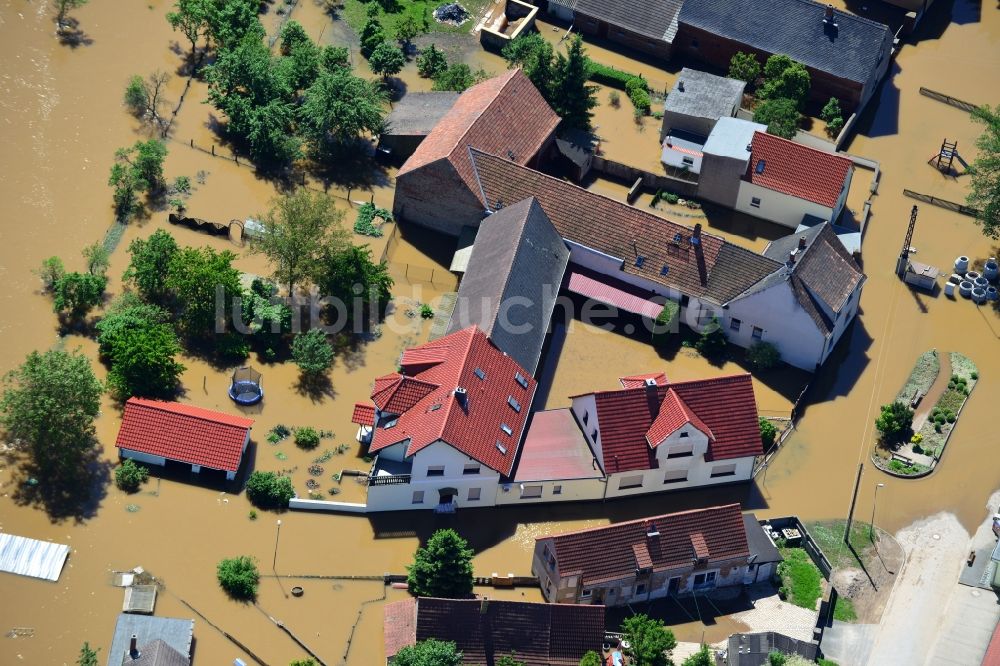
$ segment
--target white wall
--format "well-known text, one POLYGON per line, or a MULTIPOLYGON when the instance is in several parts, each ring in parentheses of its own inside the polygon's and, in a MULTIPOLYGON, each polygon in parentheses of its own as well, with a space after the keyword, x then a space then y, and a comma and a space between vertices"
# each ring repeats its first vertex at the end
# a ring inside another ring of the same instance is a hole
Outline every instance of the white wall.
POLYGON ((752 474, 754 458, 749 457, 707 462, 701 457, 689 457, 670 460, 665 468, 613 473, 608 476, 606 498, 623 497, 668 491, 678 489, 723 484, 749 480, 752 474), (641 487, 623 489, 619 488, 622 479, 641 475, 644 479, 641 487), (712 470, 722 466, 735 464, 735 474, 727 476, 711 478, 712 470), (687 470, 687 477, 686 481, 663 482, 668 472, 674 472, 678 470, 687 470))
POLYGON ((802 199, 762 187, 745 180, 740 180, 735 210, 793 229, 797 228, 806 214, 829 221, 834 219, 833 209, 802 199), (751 202, 754 197, 760 198, 760 207, 751 206, 751 202))
POLYGON ((752 337, 753 327, 763 328, 762 340, 774 344, 779 350, 784 361, 794 366, 813 372, 817 364, 822 361, 826 339, 810 316, 802 309, 786 281, 768 289, 731 302, 725 314, 723 325, 729 341, 745 349, 755 342, 752 337), (740 331, 732 330, 732 319, 740 319, 740 331))
POLYGON ((602 471, 604 466, 603 450, 601 445, 596 403, 596 399, 592 393, 572 398, 571 408, 577 422, 580 426, 589 445, 602 471), (598 436, 592 437, 596 429, 598 436))
POLYGON ((603 499, 605 484, 603 477, 594 479, 584 479, 537 481, 521 483, 514 482, 507 484, 500 484, 496 490, 496 505, 511 505, 593 500, 603 499), (541 486, 541 495, 537 497, 524 497, 531 488, 541 486), (559 494, 555 493, 558 486, 559 494))
POLYGON ((159 466, 164 466, 166 461, 165 457, 156 456, 124 448, 119 449, 121 457, 132 459, 136 461, 159 466))

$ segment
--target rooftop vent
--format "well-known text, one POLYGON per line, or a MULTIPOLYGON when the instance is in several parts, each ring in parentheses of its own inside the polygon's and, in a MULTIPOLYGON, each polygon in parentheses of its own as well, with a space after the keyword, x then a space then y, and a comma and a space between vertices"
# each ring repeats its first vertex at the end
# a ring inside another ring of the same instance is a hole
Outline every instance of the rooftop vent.
POLYGON ((807 246, 807 240, 805 235, 799 237, 798 244, 798 249, 801 250, 805 250, 807 246))
POLYGON ((746 151, 748 152, 752 152, 752 143, 748 143, 746 146, 746 151))
POLYGON ((673 242, 678 244, 682 242, 683 240, 683 234, 679 232, 675 233, 675 234, 673 238, 673 242))
POLYGON ((502 199, 498 198, 495 203, 494 210, 498 211, 504 208, 504 203, 502 199))
POLYGON ((468 397, 466 389, 462 387, 457 387, 454 391, 454 395, 456 399, 463 408, 467 407, 468 401, 468 397))
POLYGON ((515 154, 512 150, 508 150, 507 152, 507 156, 509 160, 515 161, 516 159, 515 154))
POLYGON ((684 92, 685 90, 684 85, 684 81, 682 80, 678 80, 678 91, 680 92, 684 92))
POLYGON ((635 260, 635 266, 640 268, 644 265, 645 259, 645 257, 641 256, 637 256, 635 260))

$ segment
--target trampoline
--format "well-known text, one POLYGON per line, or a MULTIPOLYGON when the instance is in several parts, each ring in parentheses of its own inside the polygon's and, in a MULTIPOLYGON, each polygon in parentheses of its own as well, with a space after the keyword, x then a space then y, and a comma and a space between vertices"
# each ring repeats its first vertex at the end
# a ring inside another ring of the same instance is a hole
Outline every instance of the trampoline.
POLYGON ((230 398, 239 405, 253 405, 259 403, 263 397, 263 391, 261 385, 262 375, 251 367, 242 367, 235 370, 232 376, 229 392, 230 398))

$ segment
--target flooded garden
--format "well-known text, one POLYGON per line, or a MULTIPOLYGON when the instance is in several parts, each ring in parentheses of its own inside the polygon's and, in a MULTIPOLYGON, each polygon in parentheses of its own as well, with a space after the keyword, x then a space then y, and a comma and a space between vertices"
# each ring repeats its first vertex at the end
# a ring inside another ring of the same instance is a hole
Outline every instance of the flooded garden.
MULTIPOLYGON (((796 429, 756 483, 604 503, 463 511, 452 517, 427 514, 354 516, 253 510, 240 488, 154 475, 138 494, 125 494, 110 481, 122 405, 104 395, 96 428, 106 472, 92 500, 74 516, 53 520, 43 507, 19 500, 20 456, 6 445, 0 463, 0 530, 69 545, 73 551, 57 584, 6 575, 0 579, 0 634, 0 663, 69 664, 84 641, 107 650, 123 591, 111 584, 114 573, 141 566, 164 584, 156 615, 195 619, 196 661, 205 664, 230 663, 236 658, 279 665, 307 655, 275 622, 281 621, 328 664, 382 663, 382 604, 407 594, 382 585, 382 573, 403 573, 418 544, 442 525, 456 528, 476 551, 475 574, 527 575, 535 536, 736 500, 759 517, 794 515, 810 521, 845 517, 859 463, 868 463, 876 445, 875 418, 906 382, 916 358, 930 349, 959 353, 976 362, 976 382, 934 473, 922 479, 891 479, 868 465, 857 505, 872 508, 876 483, 887 484, 878 497, 876 523, 891 532, 938 511, 952 511, 969 530, 982 520, 986 499, 1000 484, 1000 468, 986 463, 997 434, 991 407, 1000 373, 1000 311, 990 306, 911 290, 893 274, 914 200, 903 195, 904 188, 959 203, 966 198, 967 176, 946 177, 926 163, 947 137, 971 163, 978 128, 965 112, 918 93, 922 85, 982 104, 1000 87, 1000 16, 963 1, 938 1, 856 127, 857 133, 844 150, 880 162, 881 177, 864 240, 863 266, 868 278, 858 319, 816 376, 789 369, 755 375, 754 388, 762 415, 786 417, 808 384, 796 429), (263 577, 257 605, 234 603, 217 587, 214 568, 221 557, 255 556, 263 577)), ((150 129, 122 108, 122 93, 130 76, 159 70, 170 74, 164 93, 172 114, 165 169, 168 178, 190 176, 189 215, 212 221, 246 220, 266 211, 288 185, 257 172, 222 140, 205 81, 187 76, 185 39, 163 19, 172 3, 90 3, 74 11, 78 35, 70 42, 57 37, 48 4, 0 0, 2 145, 0 268, 7 284, 0 369, 10 372, 32 351, 60 346, 85 353, 101 381, 107 378, 94 337, 61 329, 34 271, 47 256, 62 256, 72 271, 83 268, 79 252, 115 227, 107 175, 116 148, 150 137, 150 129)), ((337 499, 362 502, 364 487, 344 471, 367 470, 351 419, 354 402, 367 400, 373 377, 394 371, 402 349, 428 340, 431 324, 418 311, 456 288, 449 266, 455 241, 399 225, 387 225, 383 238, 351 237, 388 262, 395 300, 380 331, 340 350, 323 392, 304 391, 295 365, 253 356, 246 362, 261 373, 265 399, 257 407, 236 408, 227 394, 233 369, 185 354, 181 401, 254 419, 248 456, 254 469, 287 473, 300 496, 338 489, 337 499), (325 435, 314 449, 297 448, 292 437, 267 437, 281 428, 312 427, 325 435)), ((739 352, 714 366, 686 346, 660 352, 640 335, 602 331, 575 320, 554 331, 536 408, 562 407, 578 392, 614 388, 619 376, 656 371, 681 380, 745 371, 739 352)), ((913 243, 920 261, 947 268, 962 254, 979 264, 1000 251, 965 215, 921 203, 913 243)), ((227 237, 169 223, 165 206, 127 224, 110 259, 108 295, 121 294, 129 243, 163 228, 184 245, 234 251, 239 272, 269 276, 268 261, 227 237)), ((346 17, 355 0, 334 11, 321 0, 266 4, 262 25, 273 36, 289 11, 319 45, 348 45, 356 74, 370 76, 346 17)), ((395 169, 387 167, 349 183, 306 174, 306 186, 333 195, 350 225, 365 200, 391 209, 395 169)), ((657 160, 659 122, 649 116, 636 126, 630 109, 612 108, 603 90, 594 120, 599 132, 629 126, 613 139, 642 160, 657 160)), ((463 28, 416 37, 420 49, 432 42, 473 68, 499 74, 504 60, 479 48, 470 21, 463 28)), ((670 88, 677 71, 588 43, 593 60, 644 75, 655 89, 670 88)), ((778 231, 748 219, 720 219, 707 225, 749 248, 761 249, 778 231)), ((740 626, 690 624, 673 627, 681 640, 719 640, 740 626)), ((430 90, 411 59, 391 83, 401 91, 430 90)), ((541 601, 537 589, 478 590, 493 597, 541 601)), ((540 33, 557 45, 565 29, 539 20, 540 33)), ((591 187, 622 200, 628 188, 609 181, 591 187)), ((646 191, 635 205, 647 206, 653 193, 646 191)))

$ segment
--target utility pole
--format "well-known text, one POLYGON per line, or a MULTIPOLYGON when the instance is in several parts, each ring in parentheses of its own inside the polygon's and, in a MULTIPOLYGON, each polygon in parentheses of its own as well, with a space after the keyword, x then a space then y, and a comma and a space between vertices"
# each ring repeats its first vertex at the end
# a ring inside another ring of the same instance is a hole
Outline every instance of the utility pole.
POLYGON ((869 534, 870 540, 874 541, 873 531, 875 514, 876 510, 877 502, 877 494, 879 489, 884 487, 886 485, 883 483, 877 483, 875 487, 872 512, 872 516, 870 524, 869 534))
POLYGON ((864 465, 860 462, 859 466, 850 506, 844 538, 844 543, 850 546, 849 537, 851 530, 853 518, 853 514, 855 507, 860 483, 863 472, 864 465))

